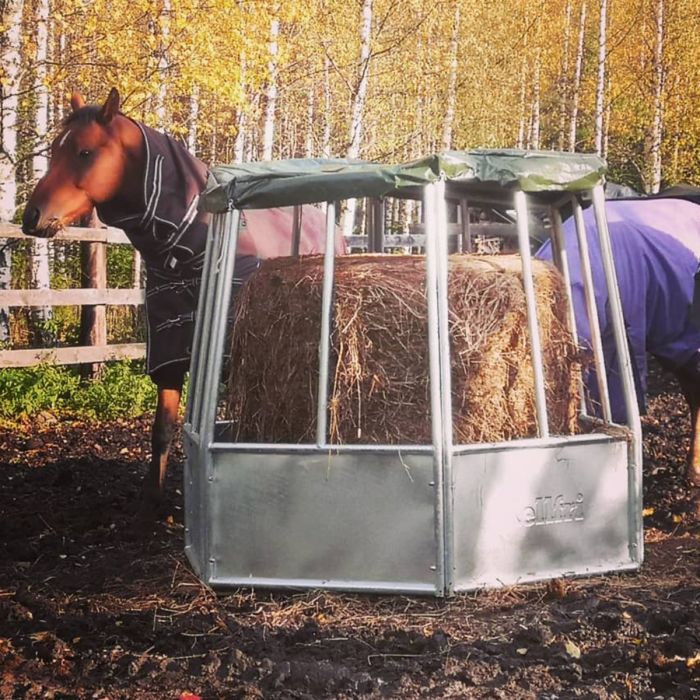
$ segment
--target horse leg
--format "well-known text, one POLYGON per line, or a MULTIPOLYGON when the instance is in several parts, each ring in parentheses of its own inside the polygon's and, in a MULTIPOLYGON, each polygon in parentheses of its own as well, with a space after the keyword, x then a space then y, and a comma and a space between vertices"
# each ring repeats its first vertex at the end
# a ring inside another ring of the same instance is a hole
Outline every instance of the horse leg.
POLYGON ((154 377, 158 390, 157 407, 153 425, 151 442, 152 450, 149 470, 144 483, 144 501, 149 508, 153 508, 159 505, 163 500, 168 458, 177 421, 184 377, 184 372, 180 371, 176 372, 171 371, 154 377))
POLYGON ((694 501, 696 516, 700 517, 700 387, 700 363, 696 357, 688 363, 674 372, 688 404, 691 424, 690 445, 687 457, 686 468, 686 480, 691 497, 694 501))

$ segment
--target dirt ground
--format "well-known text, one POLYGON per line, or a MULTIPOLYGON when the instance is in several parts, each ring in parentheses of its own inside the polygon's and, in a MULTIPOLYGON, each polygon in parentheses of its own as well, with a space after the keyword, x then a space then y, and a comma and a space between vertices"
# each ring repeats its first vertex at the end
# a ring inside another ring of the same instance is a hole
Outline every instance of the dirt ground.
POLYGON ((216 595, 193 576, 183 554, 182 495, 180 489, 182 454, 177 452, 168 495, 172 519, 142 527, 134 517, 136 499, 148 452, 148 420, 94 424, 60 421, 45 414, 24 431, 0 429, 0 698, 72 699, 299 698, 696 698, 700 697, 700 529, 692 522, 681 477, 688 426, 684 405, 675 385, 655 372, 648 416, 644 419, 646 560, 641 572, 514 587, 459 596, 447 601, 424 598, 250 591, 216 595))

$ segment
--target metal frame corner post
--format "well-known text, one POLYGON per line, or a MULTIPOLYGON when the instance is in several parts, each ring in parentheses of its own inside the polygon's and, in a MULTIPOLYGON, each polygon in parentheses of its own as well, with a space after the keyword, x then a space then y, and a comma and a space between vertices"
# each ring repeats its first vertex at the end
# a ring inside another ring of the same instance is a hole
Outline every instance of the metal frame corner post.
MULTIPOLYGON (((630 354, 625 327, 623 310, 619 292, 610 236, 605 210, 605 199, 603 186, 599 184, 593 188, 593 206, 607 288, 616 349, 619 360, 619 369, 624 393, 627 424, 633 435, 632 459, 628 472, 630 492, 635 496, 637 503, 642 504, 643 491, 642 484, 642 451, 641 424, 630 354)), ((635 536, 635 541, 630 543, 630 554, 633 559, 641 562, 643 558, 643 537, 636 536, 643 531, 641 507, 636 510, 629 508, 630 527, 635 536)))
POLYGON ((211 298, 214 286, 212 282, 212 261, 216 258, 214 251, 219 242, 222 219, 222 215, 212 215, 209 223, 196 316, 189 373, 190 377, 190 388, 185 415, 185 422, 190 424, 192 430, 198 434, 200 430, 200 420, 202 400, 202 388, 203 384, 199 379, 205 367, 203 360, 206 354, 201 346, 204 338, 208 337, 212 314, 211 309, 211 298))
POLYGON ((215 274, 216 278, 213 282, 213 292, 209 299, 211 306, 206 310, 211 312, 211 320, 208 326, 210 342, 203 359, 205 363, 201 377, 204 382, 201 413, 202 431, 202 444, 206 450, 214 435, 219 383, 222 366, 229 308, 232 294, 233 278, 241 214, 240 210, 234 209, 225 213, 221 233, 222 239, 218 257, 211 262, 211 274, 215 274))
POLYGON ((322 297, 321 322, 321 335, 319 345, 319 372, 317 406, 316 443, 318 447, 326 447, 328 440, 328 413, 330 362, 330 352, 333 310, 332 306, 335 271, 335 202, 328 202, 326 213, 326 229, 322 297))
POLYGON ((426 243, 426 264, 431 421, 434 462, 436 557, 436 587, 438 595, 450 595, 454 588, 454 528, 452 458, 453 447, 451 397, 451 372, 449 342, 448 296, 448 256, 446 204, 444 179, 425 186, 424 196, 426 243))

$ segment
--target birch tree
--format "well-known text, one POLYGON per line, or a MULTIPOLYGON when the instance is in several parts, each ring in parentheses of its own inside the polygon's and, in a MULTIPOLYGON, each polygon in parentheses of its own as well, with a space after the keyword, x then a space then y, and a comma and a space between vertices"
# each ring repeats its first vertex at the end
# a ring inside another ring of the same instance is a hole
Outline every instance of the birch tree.
POLYGON ((571 34, 572 30, 572 0, 567 0, 565 12, 565 17, 563 41, 563 51, 561 75, 559 81, 559 123, 557 141, 559 151, 564 150, 565 140, 567 109, 567 104, 570 98, 569 70, 571 34))
POLYGON ((586 2, 584 1, 581 6, 579 24, 579 30, 576 53, 574 73, 571 90, 571 101, 569 119, 569 135, 568 150, 572 152, 576 151, 577 135, 578 117, 583 66, 586 19, 586 2))
POLYGON ((168 123, 167 108, 168 97, 167 90, 169 71, 169 63, 168 48, 170 41, 170 18, 172 10, 171 4, 171 0, 163 0, 161 10, 158 17, 159 23, 159 42, 157 70, 158 80, 158 90, 156 104, 156 117, 158 125, 161 130, 165 130, 168 123))
POLYGON ((453 126, 455 117, 458 58, 460 19, 460 5, 455 2, 454 17, 450 45, 450 56, 446 102, 446 109, 443 126, 442 143, 443 150, 449 150, 452 146, 453 126))
POLYGON ((539 49, 537 49, 535 58, 533 82, 533 89, 532 112, 530 134, 529 143, 529 147, 536 150, 540 148, 540 124, 541 116, 540 112, 541 94, 540 76, 541 70, 541 54, 539 49))
POLYGON ((596 93, 594 119, 594 131, 595 149, 597 154, 601 155, 603 151, 603 132, 605 101, 606 71, 607 53, 607 0, 600 0, 599 28, 598 37, 598 53, 596 93))
MULTIPOLYGON (((2 53, 2 81, 0 81, 1 109, 0 116, 2 147, 0 151, 0 221, 11 221, 15 216, 16 196, 17 119, 22 37, 21 31, 23 8, 23 0, 5 0, 2 21, 5 27, 0 46, 2 53)), ((8 289, 11 284, 11 249, 7 240, 0 238, 0 289, 8 289)), ((10 339, 9 316, 9 308, 0 307, 0 344, 7 343, 10 339)))
POLYGON ((263 160, 272 160, 276 110, 278 92, 277 73, 278 48, 279 31, 280 27, 279 18, 274 14, 270 22, 268 75, 268 82, 266 90, 266 101, 263 134, 263 143, 262 156, 263 160))
MULTIPOLYGON (((360 31, 360 52, 355 90, 351 104, 351 117, 348 138, 348 146, 346 154, 347 159, 355 159, 359 158, 362 140, 364 111, 369 82, 371 55, 372 21, 373 0, 363 0, 362 7, 362 19, 360 31)), ((348 205, 343 218, 342 230, 345 235, 350 235, 353 231, 357 203, 354 199, 348 201, 348 205)))
POLYGON ((650 188, 652 193, 660 192, 662 169, 661 150, 663 129, 663 108, 664 74, 663 56, 664 52, 664 0, 656 0, 655 7, 655 37, 653 67, 653 116, 651 128, 651 169, 650 188))
MULTIPOLYGON (((49 9, 49 0, 37 0, 35 19, 36 33, 36 71, 34 92, 36 103, 35 115, 36 139, 35 152, 32 159, 32 173, 35 182, 46 173, 48 166, 48 130, 49 96, 47 84, 47 63, 49 39, 48 35, 49 9)), ((36 289, 49 289, 50 282, 49 241, 44 238, 33 237, 31 247, 31 272, 32 286, 36 289)), ((37 330, 37 339, 42 345, 51 340, 46 325, 52 316, 51 307, 35 307, 34 319, 37 330)))

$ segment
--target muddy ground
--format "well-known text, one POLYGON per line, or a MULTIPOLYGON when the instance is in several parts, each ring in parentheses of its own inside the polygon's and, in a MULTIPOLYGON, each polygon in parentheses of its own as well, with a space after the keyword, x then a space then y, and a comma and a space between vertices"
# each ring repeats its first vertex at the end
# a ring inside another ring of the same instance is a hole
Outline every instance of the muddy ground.
POLYGON ((459 596, 448 601, 423 598, 250 591, 216 595, 195 579, 183 555, 181 453, 175 454, 176 468, 168 491, 171 520, 140 527, 134 516, 136 498, 148 451, 148 420, 95 424, 55 420, 45 414, 23 431, 0 428, 0 698, 176 699, 197 696, 204 698, 700 698, 700 529, 691 520, 681 476, 688 426, 684 405, 674 382, 655 376, 645 420, 645 509, 646 561, 641 572, 523 586, 459 596))

